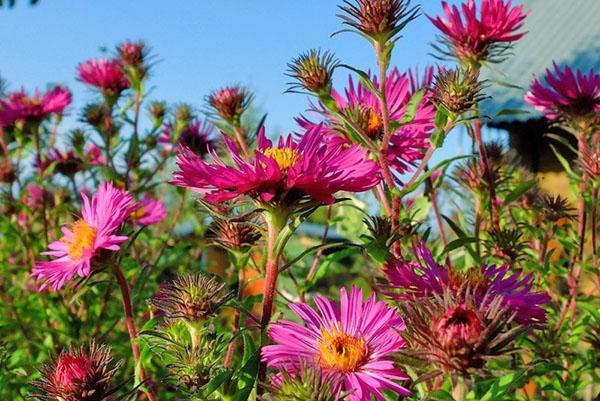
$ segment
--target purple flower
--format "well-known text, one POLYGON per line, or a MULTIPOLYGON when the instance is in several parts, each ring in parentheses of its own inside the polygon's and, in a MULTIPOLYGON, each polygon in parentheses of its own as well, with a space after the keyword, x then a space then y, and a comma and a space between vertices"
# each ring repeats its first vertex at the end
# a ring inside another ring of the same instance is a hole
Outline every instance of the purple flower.
POLYGON ((67 106, 71 103, 72 96, 69 90, 60 86, 57 86, 43 94, 37 89, 33 96, 28 96, 26 92, 23 90, 9 94, 6 99, 0 100, 0 125, 11 125, 18 121, 28 121, 41 122, 51 114, 62 115, 67 106))
POLYGON ((486 294, 503 296, 503 305, 507 305, 511 311, 516 312, 515 321, 520 324, 528 326, 539 327, 546 321, 546 312, 543 305, 549 301, 548 295, 533 291, 533 277, 531 273, 523 275, 519 272, 509 272, 510 268, 508 264, 500 267, 492 265, 484 265, 479 268, 474 267, 464 272, 460 272, 447 265, 440 265, 435 262, 431 253, 423 243, 414 250, 419 263, 412 263, 401 259, 389 261, 385 264, 384 269, 388 283, 384 286, 386 293, 394 299, 405 300, 414 297, 426 297, 443 294, 448 289, 456 294, 469 288, 474 291, 481 298, 486 294))

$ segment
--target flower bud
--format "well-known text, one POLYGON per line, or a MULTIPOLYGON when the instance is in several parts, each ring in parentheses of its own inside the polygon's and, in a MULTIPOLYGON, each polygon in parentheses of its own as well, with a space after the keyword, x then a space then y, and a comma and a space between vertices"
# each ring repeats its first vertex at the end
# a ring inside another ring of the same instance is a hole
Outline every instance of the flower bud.
POLYGON ((162 286, 158 294, 150 299, 149 303, 163 311, 165 315, 168 319, 181 319, 191 323, 201 323, 214 315, 222 305, 231 298, 231 294, 225 289, 226 285, 215 278, 206 276, 199 273, 195 273, 178 277, 169 283, 162 286))
POLYGON ((158 126, 162 125, 166 112, 166 103, 159 101, 155 101, 150 104, 149 111, 152 118, 154 126, 158 126))
POLYGON ((82 347, 78 349, 72 348, 68 351, 63 351, 53 362, 45 364, 41 371, 43 377, 31 383, 36 391, 30 395, 33 399, 41 401, 53 400, 68 401, 105 401, 110 393, 109 384, 119 364, 113 364, 109 348, 105 346, 97 346, 93 341, 87 350, 82 347))
POLYGON ((206 239, 209 244, 214 244, 233 251, 246 251, 256 243, 261 237, 259 230, 253 225, 243 222, 234 222, 216 218, 208 227, 206 235, 206 239))
POLYGON ((440 68, 435 78, 432 91, 433 93, 433 101, 440 104, 452 113, 459 115, 468 111, 481 99, 481 94, 482 87, 478 80, 479 76, 478 72, 472 69, 461 70, 459 69, 450 69, 440 68))
POLYGON ((223 120, 233 124, 234 123, 238 122, 244 112, 248 107, 251 102, 253 97, 249 90, 240 86, 230 86, 215 91, 209 95, 207 99, 208 103, 215 113, 223 120))
POLYGON ((331 81, 334 70, 339 64, 333 53, 326 51, 322 53, 320 50, 313 49, 302 54, 288 63, 288 76, 294 78, 297 82, 290 83, 290 87, 289 91, 302 88, 307 90, 316 94, 329 94, 331 91, 331 81))

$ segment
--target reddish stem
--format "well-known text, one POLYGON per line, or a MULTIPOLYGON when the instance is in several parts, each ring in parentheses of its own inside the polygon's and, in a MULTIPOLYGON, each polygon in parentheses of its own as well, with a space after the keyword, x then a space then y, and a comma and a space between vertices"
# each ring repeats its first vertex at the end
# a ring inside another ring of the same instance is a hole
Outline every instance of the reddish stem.
MULTIPOLYGON (((229 367, 236 345, 235 335, 239 332, 241 314, 240 309, 236 309, 234 319, 234 324, 232 332, 233 337, 229 345, 224 363, 225 368, 229 367)), ((241 304, 243 300, 243 296, 245 277, 244 267, 238 267, 239 270, 238 275, 238 288, 237 301, 241 304)))
MULTIPOLYGON (((136 366, 139 366, 139 370, 140 380, 144 382, 148 380, 144 369, 140 362, 140 351, 139 346, 136 342, 137 331, 135 325, 130 294, 129 286, 125 277, 121 269, 117 264, 113 264, 112 269, 121 291, 125 316, 125 320, 130 340, 133 355, 136 366)), ((154 392, 150 385, 146 382, 147 394, 150 401, 156 401, 154 392)))

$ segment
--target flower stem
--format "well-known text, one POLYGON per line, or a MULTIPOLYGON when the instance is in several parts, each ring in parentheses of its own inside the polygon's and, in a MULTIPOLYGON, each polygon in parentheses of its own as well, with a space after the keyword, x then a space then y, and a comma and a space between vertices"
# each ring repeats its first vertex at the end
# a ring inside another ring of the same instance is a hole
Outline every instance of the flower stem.
POLYGON ((241 125, 239 121, 238 121, 233 124, 233 126, 234 134, 237 142, 243 154, 245 159, 248 160, 250 156, 249 149, 246 139, 246 137, 242 129, 241 125))
MULTIPOLYGON (((238 333, 240 326, 241 313, 239 308, 236 308, 235 312, 234 321, 234 325, 232 331, 232 335, 233 337, 228 347, 224 364, 225 368, 229 367, 233 354, 236 344, 235 335, 238 333)), ((241 304, 243 300, 244 289, 245 281, 245 273, 244 266, 237 266, 238 270, 238 286, 237 301, 241 304)))
MULTIPOLYGON (((270 211, 265 214, 267 226, 267 236, 266 253, 267 255, 265 267, 265 285, 262 308, 260 342, 263 347, 267 341, 266 333, 272 314, 277 281, 279 270, 278 264, 279 256, 276 251, 278 239, 281 232, 287 221, 287 214, 276 211, 270 211)), ((261 394, 264 390, 264 383, 266 376, 266 366, 265 362, 261 362, 259 367, 258 380, 258 393, 261 394)))
MULTIPOLYGON (((146 382, 147 380, 146 372, 140 362, 140 351, 139 346, 136 342, 137 331, 135 325, 130 294, 129 286, 125 277, 119 265, 115 263, 112 267, 112 271, 116 278, 121 291, 127 329, 130 339, 131 346, 136 368, 139 366, 139 377, 142 382, 146 382)), ((147 391, 146 392, 150 401, 155 401, 156 399, 152 387, 146 384, 147 391)))

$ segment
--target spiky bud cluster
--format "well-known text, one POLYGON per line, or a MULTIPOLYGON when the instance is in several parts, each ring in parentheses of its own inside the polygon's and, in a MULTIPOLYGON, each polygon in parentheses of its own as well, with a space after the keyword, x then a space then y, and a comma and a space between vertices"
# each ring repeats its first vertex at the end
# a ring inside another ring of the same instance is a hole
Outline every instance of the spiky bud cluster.
POLYGON ((576 215, 572 213, 575 209, 571 207, 569 201, 559 195, 555 196, 546 194, 540 197, 539 197, 535 206, 538 209, 543 221, 548 221, 553 223, 557 223, 562 220, 568 221, 575 219, 576 215))
POLYGON ((44 365, 41 370, 42 377, 31 383, 35 391, 30 395, 33 399, 41 401, 101 401, 107 399, 110 393, 110 382, 121 363, 114 363, 109 348, 103 345, 99 346, 93 340, 88 347, 72 348, 62 352, 52 361, 44 365))
POLYGON ((83 111, 83 120, 89 124, 93 127, 102 129, 107 120, 110 116, 111 110, 106 104, 102 103, 94 103, 86 105, 83 111))
POLYGON ((401 307, 407 328, 404 336, 410 344, 405 353, 433 364, 441 371, 457 374, 469 374, 481 371, 488 361, 507 355, 510 351, 509 344, 525 329, 519 325, 511 326, 514 316, 503 305, 502 296, 492 296, 488 294, 478 301, 471 292, 465 291, 459 297, 448 291, 441 296, 437 296, 412 302, 403 303, 401 307))
POLYGON ((146 59, 149 52, 148 46, 142 41, 136 42, 127 42, 123 43, 117 48, 118 56, 125 74, 126 74, 131 82, 133 87, 137 87, 137 84, 144 80, 148 75, 148 66, 146 62, 146 59))
POLYGON ((150 116, 152 117, 155 126, 160 126, 164 119, 166 112, 167 107, 165 102, 159 101, 155 101, 150 104, 149 109, 150 116))
POLYGON ((161 287, 157 295, 148 300, 150 304, 163 311, 165 315, 168 319, 182 319, 191 323, 201 323, 213 316, 224 303, 231 298, 231 293, 226 290, 226 284, 213 277, 209 277, 199 273, 193 273, 178 277, 161 287))
POLYGON ((261 236, 260 232, 256 226, 244 221, 227 221, 219 218, 215 218, 208 227, 206 235, 206 239, 209 244, 217 245, 229 250, 236 251, 243 251, 247 250, 255 244, 259 240, 261 236))
POLYGON ((344 24, 348 25, 360 33, 370 38, 375 42, 384 43, 390 40, 395 36, 411 21, 419 15, 419 6, 411 7, 411 0, 355 0, 352 2, 349 0, 344 0, 345 5, 339 7, 345 14, 339 15, 342 19, 344 24))
POLYGON ((479 73, 473 69, 460 70, 462 69, 450 69, 440 68, 435 78, 432 90, 433 101, 442 106, 450 112, 459 115, 471 110, 476 103, 481 100, 482 85, 479 81, 479 73))
POLYGON ((207 101, 213 112, 215 113, 223 120, 230 123, 235 124, 239 123, 240 116, 248 109, 253 97, 250 90, 238 85, 221 88, 213 92, 208 96, 207 101))
POLYGON ((518 229, 508 229, 507 228, 498 230, 494 229, 489 232, 489 239, 483 242, 489 254, 505 261, 506 262, 513 262, 519 260, 524 256, 524 252, 527 247, 526 243, 523 239, 523 233, 518 229))
POLYGON ((265 401, 343 401, 348 399, 348 392, 339 392, 337 384, 330 379, 324 376, 321 369, 316 369, 313 367, 300 366, 291 371, 284 370, 270 380, 272 384, 268 395, 262 399, 265 401))
POLYGON ((288 64, 288 76, 292 77, 296 81, 290 83, 289 91, 293 92, 299 89, 304 89, 309 91, 318 95, 331 93, 332 77, 333 73, 339 62, 333 53, 328 51, 322 52, 316 49, 312 49, 291 60, 288 64))

